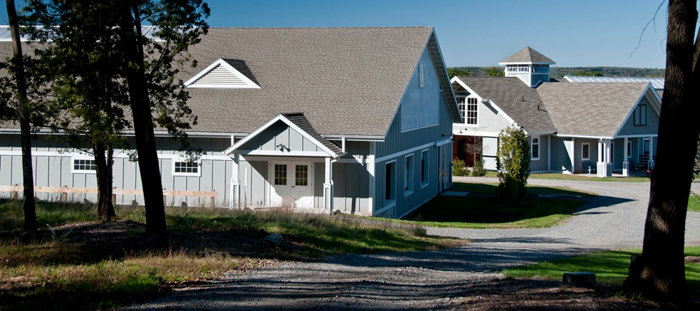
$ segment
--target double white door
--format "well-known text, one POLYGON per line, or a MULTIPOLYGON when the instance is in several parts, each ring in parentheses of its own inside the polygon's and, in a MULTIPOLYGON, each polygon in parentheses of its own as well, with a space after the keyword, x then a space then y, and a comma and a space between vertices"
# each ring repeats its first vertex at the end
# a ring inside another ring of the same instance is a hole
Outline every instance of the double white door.
POLYGON ((270 206, 280 206, 298 208, 314 208, 314 202, 313 179, 314 174, 313 162, 289 161, 280 161, 278 162, 270 162, 270 174, 269 178, 271 191, 270 192, 270 206))

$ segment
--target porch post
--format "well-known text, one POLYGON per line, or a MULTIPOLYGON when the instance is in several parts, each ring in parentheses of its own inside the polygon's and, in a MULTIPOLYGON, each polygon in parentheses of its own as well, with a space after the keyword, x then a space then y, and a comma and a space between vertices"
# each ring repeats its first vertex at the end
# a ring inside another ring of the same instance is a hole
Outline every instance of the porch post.
POLYGON ((650 136, 649 139, 649 156, 648 167, 649 169, 653 169, 654 163, 654 158, 653 139, 655 138, 650 136))
POLYGON ((576 144, 575 142, 575 138, 572 138, 571 149, 570 153, 571 167, 571 174, 574 174, 575 170, 575 162, 576 154, 575 149, 576 144))
POLYGON ((624 139, 623 160, 622 175, 626 177, 629 176, 629 167, 628 169, 629 164, 627 156, 628 152, 629 152, 628 147, 628 139, 626 136, 624 139))
POLYGON ((332 165, 330 157, 325 157, 325 176, 323 196, 324 198, 324 211, 332 215, 333 211, 333 195, 332 172, 332 165))
POLYGON ((231 191, 229 207, 231 208, 240 206, 239 197, 240 188, 239 173, 239 159, 240 155, 238 153, 234 153, 233 158, 232 170, 231 187, 231 191))
POLYGON ((606 176, 605 167, 606 169, 604 158, 604 143, 603 139, 599 139, 598 143, 597 156, 597 166, 596 175, 599 177, 604 177, 606 176))

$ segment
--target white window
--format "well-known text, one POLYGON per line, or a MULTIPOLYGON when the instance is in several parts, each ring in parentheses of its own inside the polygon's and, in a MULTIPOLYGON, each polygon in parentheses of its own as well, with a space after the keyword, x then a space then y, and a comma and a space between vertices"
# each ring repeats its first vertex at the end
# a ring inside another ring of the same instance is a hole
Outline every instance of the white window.
POLYGON ((457 97, 458 108, 461 118, 466 121, 465 117, 466 107, 466 98, 464 97, 457 97))
POLYGON ((540 137, 534 137, 533 135, 531 142, 531 159, 534 160, 539 160, 540 149, 539 138, 540 137))
POLYGON ((636 126, 646 126, 647 124, 647 111, 646 106, 645 104, 641 104, 639 105, 638 105, 634 112, 634 121, 633 125, 636 126))
POLYGON ((173 175, 176 176, 180 175, 181 176, 200 176, 199 164, 198 162, 186 161, 174 161, 173 168, 173 175))
POLYGON ((465 123, 469 125, 477 125, 477 117, 478 103, 478 99, 473 97, 468 97, 467 100, 466 106, 465 123))
POLYGON ((590 160, 590 143, 582 143, 581 156, 582 160, 590 160))
POLYGON ((413 178, 414 173, 413 166, 413 155, 407 155, 404 160, 404 181, 403 185, 404 193, 406 196, 412 193, 413 189, 414 177, 413 178))
POLYGON ((95 173, 96 171, 96 164, 94 159, 84 158, 74 158, 73 161, 73 165, 72 172, 75 173, 95 173))
POLYGON ((421 183, 422 187, 424 187, 428 185, 429 181, 429 151, 428 149, 421 151, 421 183))

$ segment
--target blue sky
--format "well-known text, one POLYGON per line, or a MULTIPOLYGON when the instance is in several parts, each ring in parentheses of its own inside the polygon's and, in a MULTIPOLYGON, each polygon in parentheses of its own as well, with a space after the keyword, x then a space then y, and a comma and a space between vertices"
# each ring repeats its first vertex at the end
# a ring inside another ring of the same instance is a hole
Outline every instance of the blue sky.
MULTIPOLYGON (((493 66, 511 54, 528 45, 554 60, 562 67, 583 66, 610 66, 663 68, 665 64, 665 29, 667 20, 666 5, 659 11, 655 29, 652 24, 643 35, 639 49, 630 57, 637 44, 645 24, 651 19, 662 0, 461 0, 343 0, 208 0, 212 13, 208 21, 211 27, 319 27, 378 26, 434 26, 448 67, 465 66, 493 66)), ((0 22, 7 24, 6 13, 1 9, 0 22)))

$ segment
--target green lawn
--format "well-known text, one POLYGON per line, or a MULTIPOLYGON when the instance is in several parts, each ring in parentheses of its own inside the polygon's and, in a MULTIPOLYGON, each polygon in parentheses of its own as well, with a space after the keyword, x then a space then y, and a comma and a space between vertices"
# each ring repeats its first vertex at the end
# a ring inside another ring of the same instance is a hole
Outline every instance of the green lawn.
POLYGON ((700 195, 695 194, 691 194, 689 198, 688 207, 688 211, 700 212, 700 195))
MULTIPOLYGON (((561 280, 564 272, 592 272, 596 274, 596 278, 599 283, 618 285, 622 285, 628 273, 631 255, 636 254, 642 254, 640 249, 632 250, 605 251, 545 262, 533 265, 509 268, 502 271, 505 276, 520 278, 532 278, 536 277, 548 279, 556 279, 561 280)), ((690 263, 686 263, 686 278, 691 292, 695 294, 700 294, 700 264, 690 263)), ((700 246, 694 247, 685 247, 686 256, 700 256, 700 246)))
MULTIPOLYGON (((426 226, 490 229, 495 228, 538 228, 555 226, 570 218, 572 213, 585 203, 590 194, 579 192, 564 188, 536 187, 528 187, 528 194, 534 196, 542 193, 576 195, 581 196, 581 199, 572 199, 530 198, 525 200, 518 206, 509 206, 502 204, 496 197, 482 196, 438 196, 405 217, 404 222, 426 226)), ((495 192, 496 184, 460 183, 454 183, 451 190, 490 194, 495 192)))
MULTIPOLYGON (((593 181, 620 182, 648 182, 650 178, 646 177, 638 177, 634 176, 626 177, 616 177, 603 178, 597 177, 593 175, 581 174, 573 174, 547 173, 535 173, 530 175, 530 178, 535 179, 553 179, 570 180, 593 181)), ((498 177, 497 172, 493 171, 489 171, 484 177, 498 177)))
POLYGON ((62 310, 83 309, 108 309, 153 295, 178 283, 211 278, 226 271, 252 268, 282 259, 312 260, 330 254, 433 250, 463 244, 464 240, 427 237, 423 228, 412 226, 407 227, 373 223, 325 215, 297 214, 282 210, 259 212, 201 208, 166 208, 168 231, 166 242, 144 236, 144 208, 119 207, 116 211, 117 215, 134 221, 120 221, 105 225, 94 222, 94 205, 38 202, 37 217, 41 227, 38 232, 28 235, 21 233, 23 218, 21 202, 0 201, 0 310, 9 309, 29 310, 44 309, 62 310), (268 247, 261 240, 270 233, 282 234, 284 243, 279 247, 268 247), (87 222, 80 226, 65 228, 62 224, 75 225, 75 222, 87 222))

